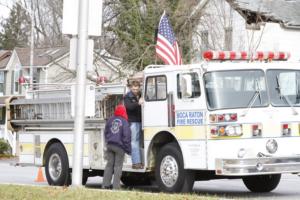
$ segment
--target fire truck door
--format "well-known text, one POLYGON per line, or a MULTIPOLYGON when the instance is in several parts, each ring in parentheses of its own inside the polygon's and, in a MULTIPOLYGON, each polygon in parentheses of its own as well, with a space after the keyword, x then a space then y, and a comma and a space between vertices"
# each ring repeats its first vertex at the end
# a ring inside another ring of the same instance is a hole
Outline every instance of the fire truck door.
POLYGON ((201 95, 201 87, 199 79, 200 77, 198 71, 191 71, 187 72, 178 73, 176 76, 177 88, 175 102, 175 106, 176 126, 189 127, 189 126, 198 127, 203 125, 204 115, 204 111, 206 106, 203 95, 201 95))
POLYGON ((168 126, 168 113, 167 92, 167 77, 163 75, 159 75, 157 76, 150 76, 146 77, 144 97, 145 101, 143 107, 143 126, 146 127, 157 126, 155 127, 164 126, 164 127, 168 126))

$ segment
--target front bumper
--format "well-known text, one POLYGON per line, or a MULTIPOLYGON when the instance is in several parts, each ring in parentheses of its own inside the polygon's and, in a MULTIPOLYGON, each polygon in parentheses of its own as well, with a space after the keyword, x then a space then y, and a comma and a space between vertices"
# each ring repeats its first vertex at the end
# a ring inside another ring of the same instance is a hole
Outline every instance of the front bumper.
POLYGON ((257 175, 270 174, 287 173, 291 173, 300 172, 300 154, 299 156, 283 157, 261 157, 255 158, 233 159, 216 159, 216 175, 233 176, 238 176, 257 175))

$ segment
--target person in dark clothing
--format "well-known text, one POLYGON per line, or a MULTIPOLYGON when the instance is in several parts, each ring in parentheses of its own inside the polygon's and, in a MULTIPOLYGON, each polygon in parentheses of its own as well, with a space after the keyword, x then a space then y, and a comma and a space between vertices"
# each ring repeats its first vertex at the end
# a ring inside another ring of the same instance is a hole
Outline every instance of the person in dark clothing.
POLYGON ((103 188, 109 188, 111 183, 112 176, 114 173, 113 184, 113 189, 120 189, 120 180, 121 176, 125 152, 129 155, 131 154, 131 134, 128 121, 128 117, 126 112, 126 108, 122 105, 118 105, 115 110, 114 116, 109 119, 106 124, 104 132, 107 149, 107 162, 104 173, 103 182, 103 188))
POLYGON ((143 103, 143 99, 141 98, 140 89, 140 83, 137 81, 132 81, 131 85, 130 86, 130 92, 127 93, 124 98, 124 102, 128 116, 128 121, 130 122, 131 136, 131 140, 132 156, 131 154, 132 162, 132 168, 135 169, 141 169, 144 167, 141 160, 140 144, 141 132, 141 106, 143 103))

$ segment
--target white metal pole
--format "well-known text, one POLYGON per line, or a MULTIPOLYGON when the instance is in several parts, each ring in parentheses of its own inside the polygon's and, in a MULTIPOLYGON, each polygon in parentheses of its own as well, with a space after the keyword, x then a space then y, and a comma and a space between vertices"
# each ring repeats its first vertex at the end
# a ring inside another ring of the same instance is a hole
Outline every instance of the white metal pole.
POLYGON ((86 75, 87 62, 88 32, 88 16, 89 0, 79 0, 79 17, 78 36, 79 38, 77 48, 77 57, 78 61, 77 70, 76 91, 75 104, 75 132, 74 136, 73 157, 72 182, 73 186, 82 186, 82 170, 83 154, 84 130, 85 108, 85 93, 86 87, 85 89, 86 75))
POLYGON ((33 4, 33 0, 31 3, 31 10, 30 14, 31 18, 31 37, 30 54, 30 67, 29 71, 30 83, 30 87, 33 88, 33 68, 34 62, 33 64, 34 58, 34 15, 33 4))

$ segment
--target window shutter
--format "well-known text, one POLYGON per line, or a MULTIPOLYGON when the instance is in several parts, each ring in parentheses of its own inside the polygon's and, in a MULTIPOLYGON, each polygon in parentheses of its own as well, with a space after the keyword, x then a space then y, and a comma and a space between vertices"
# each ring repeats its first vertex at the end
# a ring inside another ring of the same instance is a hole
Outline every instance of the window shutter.
POLYGON ((14 70, 12 70, 11 73, 11 94, 14 94, 14 70))
MULTIPOLYGON (((22 85, 19 84, 19 94, 22 94, 22 85)), ((23 75, 23 70, 20 70, 19 75, 19 77, 22 77, 23 75)))
POLYGON ((7 90, 6 86, 7 82, 6 84, 7 78, 7 73, 9 72, 5 71, 4 74, 4 85, 3 94, 6 95, 6 88, 7 90))

